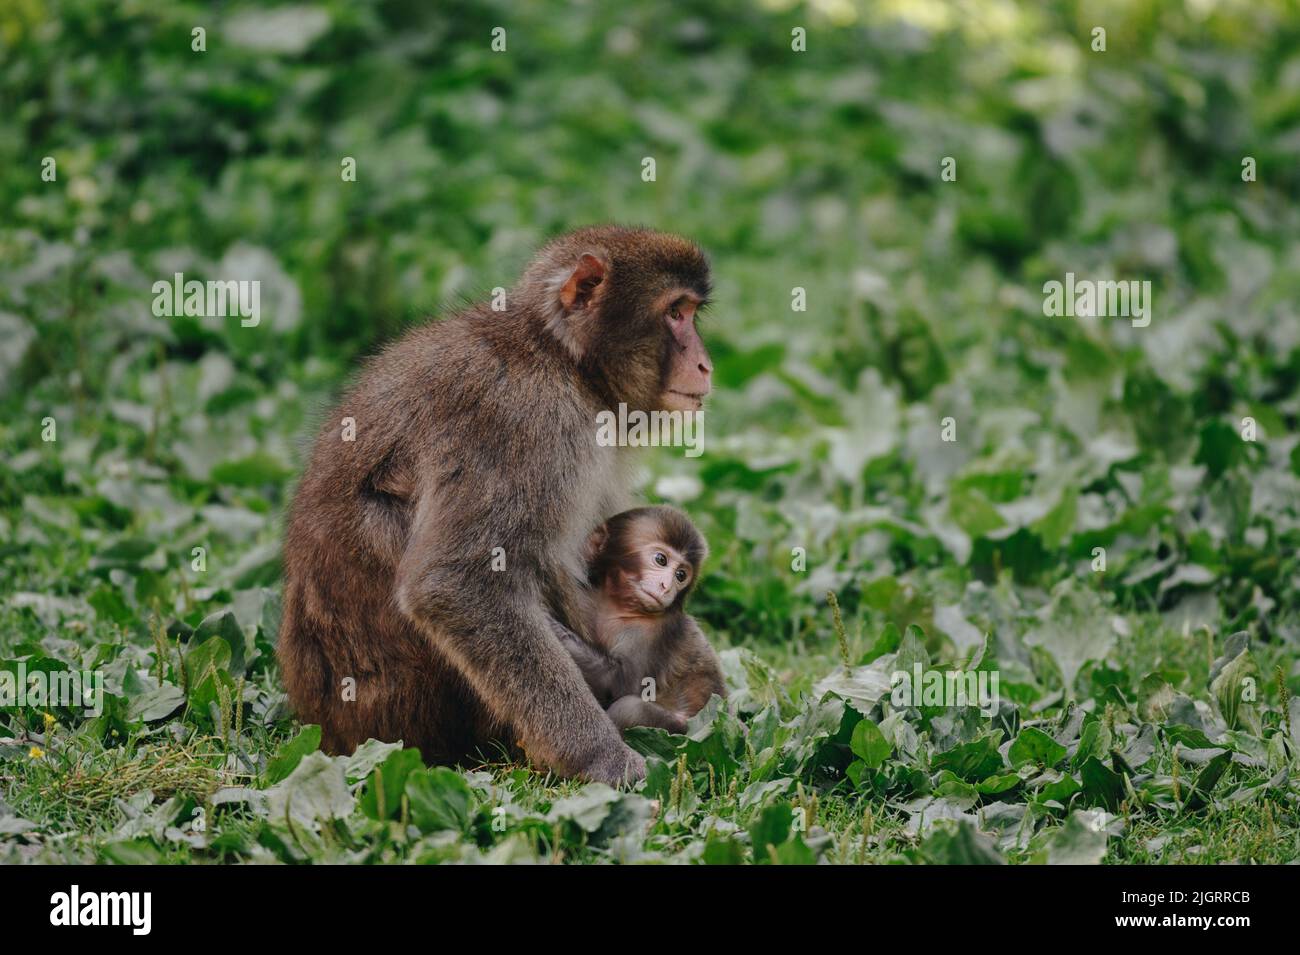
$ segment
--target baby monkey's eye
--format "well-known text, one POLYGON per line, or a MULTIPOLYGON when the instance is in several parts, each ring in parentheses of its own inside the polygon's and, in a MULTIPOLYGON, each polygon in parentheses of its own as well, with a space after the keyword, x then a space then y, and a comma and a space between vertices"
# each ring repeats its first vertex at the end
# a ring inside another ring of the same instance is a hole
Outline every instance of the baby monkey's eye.
POLYGON ((675 577, 678 582, 685 582, 687 575, 684 569, 678 569, 675 574, 675 577))
POLYGON ((666 555, 661 552, 654 552, 653 559, 656 564, 660 566, 667 566, 668 561, 667 560, 666 555))

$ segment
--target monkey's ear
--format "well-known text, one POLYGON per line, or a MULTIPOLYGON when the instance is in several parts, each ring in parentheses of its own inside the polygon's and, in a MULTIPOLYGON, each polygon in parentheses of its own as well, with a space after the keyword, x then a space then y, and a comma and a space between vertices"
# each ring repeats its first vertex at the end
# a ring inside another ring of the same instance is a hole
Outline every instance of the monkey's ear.
POLYGON ((608 267, 602 259, 591 253, 584 253, 570 273, 562 273, 558 278, 557 298, 546 327, 579 363, 587 358, 597 334, 600 314, 598 306, 606 285, 608 267))
POLYGON ((560 305, 566 314, 584 310, 594 303, 598 296, 597 290, 604 281, 608 271, 606 264, 592 253, 585 253, 559 290, 560 305))
POLYGON ((588 564, 592 563, 599 554, 604 550, 609 538, 608 524, 602 523, 590 533, 585 543, 583 551, 583 559, 588 564))

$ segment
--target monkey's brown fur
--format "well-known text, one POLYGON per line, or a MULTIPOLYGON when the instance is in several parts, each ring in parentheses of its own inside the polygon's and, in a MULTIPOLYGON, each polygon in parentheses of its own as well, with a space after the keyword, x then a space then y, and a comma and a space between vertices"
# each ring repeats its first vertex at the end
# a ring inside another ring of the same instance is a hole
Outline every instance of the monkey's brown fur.
POLYGON ((726 692, 717 656, 694 620, 685 611, 685 601, 696 582, 707 548, 703 537, 687 517, 675 509, 663 506, 636 508, 614 516, 594 534, 589 580, 596 593, 588 640, 560 631, 561 642, 574 658, 598 701, 621 729, 636 725, 661 727, 677 733, 685 732, 687 719, 701 710, 713 694, 725 697, 726 692), (628 598, 629 589, 643 582, 651 553, 662 545, 690 565, 691 575, 667 608, 647 608, 628 598), (643 699, 646 678, 653 680, 654 700, 643 699))
POLYGON ((290 701, 303 722, 321 724, 327 750, 347 753, 366 739, 403 740, 434 762, 460 761, 496 741, 521 741, 532 759, 562 774, 614 782, 643 775, 645 762, 625 744, 551 631, 551 618, 583 630, 582 548, 591 528, 625 507, 628 450, 596 446, 596 414, 620 403, 646 411, 661 408, 670 380, 704 382, 681 387, 692 395, 707 393, 710 367, 693 325, 668 334, 656 308, 684 288, 694 303, 707 297, 710 271, 701 250, 686 239, 645 230, 598 226, 561 237, 543 247, 509 295, 504 313, 481 304, 412 331, 373 359, 321 429, 291 510, 285 544, 284 612, 277 651, 290 701), (344 418, 355 418, 355 441, 342 440, 344 418), (493 571, 494 548, 501 548, 506 569, 493 571), (346 679, 355 680, 355 701, 345 700, 346 679))

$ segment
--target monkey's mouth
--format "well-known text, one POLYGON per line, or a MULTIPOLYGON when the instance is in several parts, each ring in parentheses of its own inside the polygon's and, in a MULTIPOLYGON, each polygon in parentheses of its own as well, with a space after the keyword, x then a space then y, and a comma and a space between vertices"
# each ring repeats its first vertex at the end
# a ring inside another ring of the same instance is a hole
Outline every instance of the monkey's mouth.
POLYGON ((673 389, 668 389, 668 394, 676 396, 681 399, 683 399, 694 406, 693 410, 701 410, 705 393, 689 393, 680 391, 673 389))
POLYGON ((643 602, 647 605, 647 609, 652 609, 659 612, 667 609, 671 602, 670 602, 648 590, 639 584, 635 587, 644 598, 643 602))

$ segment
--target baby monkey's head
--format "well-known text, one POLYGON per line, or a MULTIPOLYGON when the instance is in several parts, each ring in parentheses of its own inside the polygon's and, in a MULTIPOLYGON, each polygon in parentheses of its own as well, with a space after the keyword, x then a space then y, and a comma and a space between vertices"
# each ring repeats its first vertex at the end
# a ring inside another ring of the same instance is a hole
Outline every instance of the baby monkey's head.
POLYGON ((708 549, 700 532, 684 514, 671 507, 656 506, 631 509, 615 515, 593 532, 588 543, 589 582, 622 606, 627 613, 654 615, 680 609, 694 584, 708 549))

